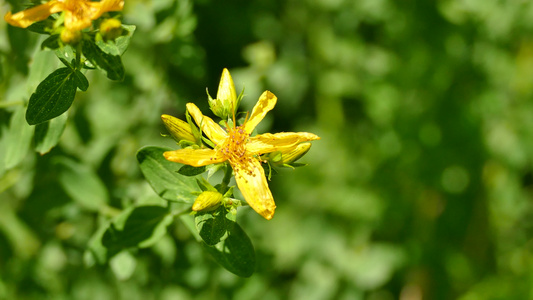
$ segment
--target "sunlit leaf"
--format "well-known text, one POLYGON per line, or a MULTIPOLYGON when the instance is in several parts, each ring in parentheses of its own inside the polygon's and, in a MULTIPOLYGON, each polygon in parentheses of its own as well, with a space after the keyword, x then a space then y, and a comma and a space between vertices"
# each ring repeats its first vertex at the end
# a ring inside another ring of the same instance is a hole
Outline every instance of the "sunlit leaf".
POLYGON ((214 246, 210 246, 205 243, 203 243, 204 248, 208 251, 217 262, 229 271, 241 277, 250 277, 255 271, 256 260, 254 248, 249 238, 238 224, 236 222, 228 231, 228 237, 214 246))
POLYGON ((60 115, 66 111, 71 105, 75 96, 77 87, 76 80, 72 69, 64 67, 56 70, 40 83, 35 92, 30 98, 26 115, 27 124, 33 125, 44 122, 60 115))
POLYGON ((180 175, 178 171, 182 165, 177 163, 171 162, 164 158, 163 152, 172 150, 158 147, 143 147, 137 154, 137 158, 142 172, 156 193, 165 200, 192 203, 198 195, 196 193, 201 191, 196 182, 196 178, 180 175))
POLYGON ((233 229, 233 227, 236 223, 233 221, 226 218, 226 210, 223 205, 219 207, 219 208, 215 210, 210 212, 204 212, 195 214, 195 222, 196 228, 200 236, 207 245, 212 246, 217 244, 223 240, 228 237, 229 232, 233 229))

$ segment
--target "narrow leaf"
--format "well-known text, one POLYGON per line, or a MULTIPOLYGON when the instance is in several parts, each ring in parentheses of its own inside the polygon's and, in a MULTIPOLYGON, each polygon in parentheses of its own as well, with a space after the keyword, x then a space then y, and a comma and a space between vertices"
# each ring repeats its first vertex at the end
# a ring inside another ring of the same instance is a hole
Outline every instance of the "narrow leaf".
POLYGON ((28 108, 26 112, 26 120, 28 124, 33 125, 44 122, 60 115, 66 111, 71 105, 75 96, 77 86, 71 69, 67 68, 59 68, 42 81, 30 98, 28 108))
POLYGON ((161 198, 170 201, 175 201, 189 203, 193 203, 197 195, 201 191, 198 187, 195 177, 184 176, 177 173, 182 164, 171 162, 164 158, 163 152, 171 150, 157 147, 144 147, 137 153, 137 157, 141 170, 143 174, 154 190, 161 198))

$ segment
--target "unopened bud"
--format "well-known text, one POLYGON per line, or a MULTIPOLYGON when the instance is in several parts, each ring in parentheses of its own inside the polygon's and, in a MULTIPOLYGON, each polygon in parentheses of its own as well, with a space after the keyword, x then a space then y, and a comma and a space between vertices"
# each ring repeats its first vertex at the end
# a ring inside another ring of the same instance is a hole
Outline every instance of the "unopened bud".
POLYGON ((63 43, 67 44, 74 45, 81 41, 82 35, 81 31, 77 30, 72 31, 66 28, 65 28, 61 31, 60 36, 60 38, 63 43))
POLYGON ((100 33, 104 40, 114 40, 122 35, 123 30, 121 25, 121 21, 113 18, 111 18, 103 21, 100 25, 100 33))
POLYGON ((228 70, 224 67, 220 80, 216 99, 212 99, 212 98, 208 93, 208 100, 210 107, 214 114, 223 119, 227 119, 229 115, 230 116, 235 112, 237 108, 239 103, 237 95, 235 89, 234 83, 230 74, 228 70))
POLYGON ((161 118, 165 126, 171 135, 175 140, 179 142, 183 140, 194 142, 196 140, 192 132, 191 126, 188 123, 177 118, 169 115, 163 114, 161 118))
POLYGON ((286 152, 279 152, 279 151, 271 153, 269 157, 270 160, 275 163, 280 164, 288 164, 292 163, 296 161, 306 154, 309 150, 311 146, 311 143, 301 143, 291 150, 286 152))
POLYGON ((215 209, 221 204, 223 197, 224 196, 220 193, 215 191, 204 191, 198 196, 193 204, 192 209, 194 211, 210 211, 215 209))

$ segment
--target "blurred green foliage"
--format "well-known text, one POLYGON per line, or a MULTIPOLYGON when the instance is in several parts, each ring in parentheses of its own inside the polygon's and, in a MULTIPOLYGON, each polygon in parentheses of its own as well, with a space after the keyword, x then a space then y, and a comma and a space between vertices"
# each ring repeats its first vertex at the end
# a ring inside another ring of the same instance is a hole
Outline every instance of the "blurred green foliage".
MULTIPOLYGON (((126 75, 122 83, 108 81, 103 71, 86 73, 92 86, 87 92, 78 92, 58 145, 48 153, 45 145, 37 153, 29 149, 43 141, 31 138, 38 128, 24 124, 24 104, 40 82, 59 65, 46 64, 55 55, 40 51, 38 35, 0 23, 0 299, 464 299, 533 299, 533 166, 533 3, 529 1, 464 0, 369 0, 249 1, 125 0, 124 23, 138 26, 123 59, 126 75), (322 136, 305 158, 308 167, 275 176, 270 184, 278 207, 274 220, 266 221, 256 214, 240 214, 239 224, 246 230, 257 251, 257 272, 244 280, 218 266, 178 221, 168 228, 168 233, 151 247, 119 253, 107 265, 97 265, 85 253, 99 227, 131 205, 157 205, 161 201, 143 178, 135 158, 138 149, 147 145, 175 147, 174 142, 159 135, 165 131, 159 116, 163 113, 184 117, 184 103, 193 101, 207 112, 205 86, 215 91, 222 68, 229 67, 238 90, 247 87, 242 106, 250 110, 262 90, 269 89, 279 97, 278 105, 260 125, 259 132, 308 131, 322 136)), ((2 15, 11 8, 2 4, 2 15)))

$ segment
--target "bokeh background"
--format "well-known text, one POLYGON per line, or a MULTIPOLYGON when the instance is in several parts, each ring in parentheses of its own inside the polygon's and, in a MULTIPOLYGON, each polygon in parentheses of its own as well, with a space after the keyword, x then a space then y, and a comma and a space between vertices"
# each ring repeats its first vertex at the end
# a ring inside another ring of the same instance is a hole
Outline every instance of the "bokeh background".
MULTIPOLYGON (((59 145, 43 156, 31 150, 32 140, 22 143, 24 160, 14 165, 2 157, 0 168, 0 299, 394 299, 533 299, 533 2, 486 0, 306 0, 227 0, 125 0, 124 23, 138 26, 123 60, 128 75, 122 83, 110 82, 101 71, 88 72, 90 90, 78 93, 59 145), (237 218, 255 245, 258 261, 257 272, 247 280, 235 276, 217 265, 178 221, 169 227, 168 234, 152 248, 131 251, 114 259, 107 265, 95 265, 84 253, 92 235, 118 209, 158 198, 141 175, 134 154, 144 145, 174 146, 172 141, 159 135, 165 132, 159 117, 163 112, 183 118, 185 103, 193 101, 207 112, 205 87, 215 94, 223 67, 229 68, 238 89, 246 88, 242 108, 250 109, 265 88, 279 96, 277 106, 260 126, 259 132, 308 131, 322 136, 303 160, 309 166, 280 173, 270 184, 278 206, 274 220, 266 221, 250 210, 242 210, 237 218), (76 170, 80 183, 57 168, 64 161, 76 170)), ((52 52, 38 49, 43 37, 0 23, 0 146, 5 148, 10 134, 9 123, 21 101, 26 101, 38 83, 60 63, 52 52)), ((8 3, 1 4, 2 15, 12 8, 8 3)))

